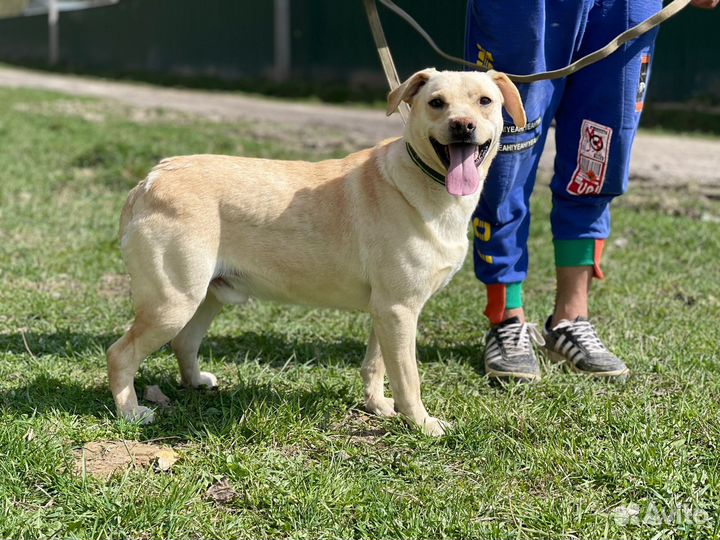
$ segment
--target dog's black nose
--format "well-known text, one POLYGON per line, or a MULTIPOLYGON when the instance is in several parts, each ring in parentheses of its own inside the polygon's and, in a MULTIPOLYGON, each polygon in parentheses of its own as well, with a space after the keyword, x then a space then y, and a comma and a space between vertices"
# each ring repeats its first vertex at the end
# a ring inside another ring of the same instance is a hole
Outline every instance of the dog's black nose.
POLYGON ((450 135, 457 137, 465 137, 471 134, 475 131, 476 126, 472 119, 464 117, 450 120, 449 125, 450 135))

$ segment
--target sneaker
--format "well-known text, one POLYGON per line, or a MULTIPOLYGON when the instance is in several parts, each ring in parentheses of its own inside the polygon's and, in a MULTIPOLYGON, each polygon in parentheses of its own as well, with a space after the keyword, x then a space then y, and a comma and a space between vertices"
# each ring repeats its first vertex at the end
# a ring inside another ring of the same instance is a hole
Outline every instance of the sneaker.
POLYGON ((534 324, 521 323, 518 317, 512 317, 491 329, 486 336, 484 357, 486 374, 490 379, 499 380, 515 380, 519 382, 532 382, 540 379, 540 372, 538 362, 533 350, 532 342, 542 346, 544 342, 542 335, 534 324))
POLYGON ((549 352, 550 356, 557 361, 564 362, 575 372, 600 377, 615 379, 625 379, 630 372, 626 365, 607 349, 598 336, 596 330, 588 319, 578 316, 574 321, 563 320, 553 328, 550 327, 552 319, 552 315, 547 321, 544 328, 545 347, 549 352))

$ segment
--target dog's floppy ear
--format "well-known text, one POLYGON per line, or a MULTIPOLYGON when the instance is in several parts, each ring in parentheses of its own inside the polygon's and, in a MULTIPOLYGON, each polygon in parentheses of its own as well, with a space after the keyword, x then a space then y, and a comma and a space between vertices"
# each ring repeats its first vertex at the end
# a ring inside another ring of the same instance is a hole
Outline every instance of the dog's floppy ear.
POLYGON ((519 92, 514 84, 505 73, 490 70, 487 73, 493 80, 499 88, 502 94, 504 102, 504 106, 516 126, 522 129, 526 124, 526 115, 519 92))
POLYGON ((386 114, 389 116, 397 110, 401 102, 404 101, 411 103, 413 97, 432 75, 437 72, 434 68, 428 68, 423 70, 419 71, 414 74, 399 86, 390 92, 387 99, 388 105, 386 114))

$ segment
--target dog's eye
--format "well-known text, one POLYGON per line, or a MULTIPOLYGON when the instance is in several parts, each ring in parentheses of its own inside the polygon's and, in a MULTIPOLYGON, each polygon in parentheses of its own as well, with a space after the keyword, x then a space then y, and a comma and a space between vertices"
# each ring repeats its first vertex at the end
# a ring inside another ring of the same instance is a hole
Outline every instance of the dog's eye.
POLYGON ((428 103, 431 108, 438 109, 442 108, 445 104, 443 100, 439 98, 434 98, 428 103))
POLYGON ((480 105, 486 106, 492 103, 492 99, 486 96, 482 96, 478 101, 480 105))

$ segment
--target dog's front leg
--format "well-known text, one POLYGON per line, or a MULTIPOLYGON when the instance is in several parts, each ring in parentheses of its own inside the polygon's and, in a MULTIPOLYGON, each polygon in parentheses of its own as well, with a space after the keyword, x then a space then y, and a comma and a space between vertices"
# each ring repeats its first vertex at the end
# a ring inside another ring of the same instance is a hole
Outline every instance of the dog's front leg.
POLYGON ((374 328, 372 328, 370 334, 366 353, 361 370, 364 385, 365 401, 365 409, 369 412, 378 416, 386 417, 395 415, 394 400, 384 396, 384 377, 386 371, 383 358, 380 347, 374 328))
POLYGON ((421 400, 419 376, 416 359, 416 333, 419 311, 399 304, 373 309, 374 329, 377 335, 393 393, 395 409, 421 428, 427 435, 438 436, 443 435, 448 427, 446 423, 429 415, 421 400))

